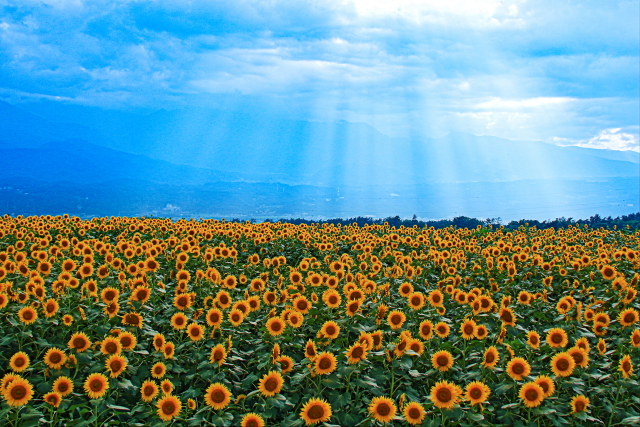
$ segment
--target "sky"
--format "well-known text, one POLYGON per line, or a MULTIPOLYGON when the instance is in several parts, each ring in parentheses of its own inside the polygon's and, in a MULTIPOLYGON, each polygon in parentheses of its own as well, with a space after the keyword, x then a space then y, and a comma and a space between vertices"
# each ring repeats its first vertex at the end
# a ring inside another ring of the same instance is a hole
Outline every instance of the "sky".
POLYGON ((140 1, 136 0, 0 0, 0 99, 17 104, 45 99, 67 104, 91 105, 107 109, 153 111, 197 106, 235 111, 268 110, 282 117, 306 120, 366 122, 391 137, 438 137, 457 131, 521 140, 540 140, 554 144, 639 151, 640 82, 640 5, 638 1, 356 0, 235 0, 231 1, 179 0, 140 1))

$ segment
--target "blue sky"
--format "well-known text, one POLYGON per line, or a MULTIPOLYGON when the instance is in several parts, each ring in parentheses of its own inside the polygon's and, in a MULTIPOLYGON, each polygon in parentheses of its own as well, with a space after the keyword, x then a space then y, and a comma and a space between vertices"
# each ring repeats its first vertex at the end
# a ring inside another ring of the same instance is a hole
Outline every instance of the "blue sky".
POLYGON ((639 150, 640 6, 638 1, 356 0, 295 1, 265 0, 204 1, 166 0, 149 1, 103 0, 0 0, 0 98, 12 103, 33 102, 43 98, 113 109, 160 110, 196 106, 242 110, 267 109, 282 117, 324 121, 343 120, 365 122, 393 137, 438 137, 452 131, 590 147, 639 150))

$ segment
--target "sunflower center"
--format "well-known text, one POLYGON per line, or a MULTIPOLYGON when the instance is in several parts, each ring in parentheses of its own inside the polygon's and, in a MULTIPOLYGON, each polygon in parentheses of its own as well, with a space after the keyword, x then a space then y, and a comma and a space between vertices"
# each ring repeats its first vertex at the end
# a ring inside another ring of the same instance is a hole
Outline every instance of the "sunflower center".
POLYGON ((561 371, 565 371, 568 370, 569 366, 569 361, 563 358, 559 360, 558 360, 556 364, 557 368, 561 371))
POLYGON ((623 319, 625 323, 632 323, 635 321, 635 317, 633 313, 627 313, 624 317, 624 319, 623 319))
POLYGON ((622 369, 626 372, 632 371, 631 370, 631 363, 629 361, 625 360, 622 364, 622 369))
POLYGON ((214 352, 214 360, 221 360, 223 358, 223 354, 222 351, 218 350, 214 352))
POLYGON ((332 364, 330 359, 328 358, 322 358, 319 362, 319 366, 322 370, 330 368, 332 364))
POLYGON ((277 379, 275 378, 270 378, 265 382, 264 387, 267 391, 271 392, 277 389, 278 383, 277 379))
POLYGON ((490 352, 485 355, 485 359, 486 363, 493 363, 495 359, 495 355, 494 354, 490 352))
POLYGON ((65 382, 60 382, 57 387, 59 392, 64 393, 68 390, 69 387, 67 383, 65 382))
POLYGON ((149 385, 148 385, 144 388, 144 392, 145 396, 149 396, 153 395, 153 394, 155 390, 153 386, 149 385))
POLYGON ((420 305, 421 301, 421 298, 416 296, 417 297, 413 297, 411 301, 414 306, 420 305))
POLYGON ((103 386, 102 381, 98 379, 97 379, 90 382, 90 387, 92 391, 97 392, 102 390, 103 386))
POLYGON ((212 401, 213 401, 216 403, 220 403, 224 401, 225 399, 225 394, 220 390, 214 390, 211 394, 212 401))
POLYGON ((73 344, 74 348, 79 349, 83 348, 85 345, 85 341, 82 337, 78 337, 74 339, 73 344))
POLYGON ((562 335, 558 333, 556 333, 551 336, 551 340, 554 344, 558 344, 562 343, 563 339, 562 335))
POLYGON ((281 328, 281 324, 278 322, 273 322, 272 326, 272 330, 277 331, 279 331, 281 328))
POLYGON ((576 352, 571 354, 576 364, 579 364, 583 362, 584 358, 581 352, 576 352))
POLYGON ((18 357, 14 362, 14 363, 17 367, 21 367, 25 365, 26 361, 24 358, 20 357, 18 357))
POLYGON ((515 363, 512 368, 512 372, 516 374, 516 375, 520 375, 523 374, 525 369, 523 364, 519 363, 515 363))
POLYGON ((329 300, 330 304, 336 304, 337 302, 337 297, 335 296, 330 296, 328 300, 329 300))
POLYGON ((121 344, 125 347, 129 347, 132 343, 131 339, 128 337, 125 337, 121 338, 121 344))
POLYGON ((259 427, 259 425, 257 421, 253 419, 251 419, 246 424, 245 423, 246 427, 259 427))
POLYGON ((421 413, 419 409, 414 407, 413 407, 409 409, 408 414, 408 415, 410 419, 415 420, 419 419, 421 417, 421 413))
POLYGON ((354 358, 358 358, 362 357, 363 353, 363 351, 362 347, 356 347, 352 352, 352 357, 354 358))
POLYGON ((175 403, 171 401, 165 401, 162 405, 162 412, 166 415, 170 415, 174 413, 176 409, 175 403))
POLYGON ((585 404, 583 401, 579 400, 575 403, 575 406, 576 412, 580 412, 585 410, 585 404))
POLYGON ((398 344, 397 348, 401 351, 405 349, 407 344, 404 340, 398 344))
POLYGON ((532 388, 529 388, 525 393, 525 398, 529 401, 536 401, 539 397, 539 392, 536 390, 532 388))
POLYGON ((117 352, 117 348, 118 349, 116 344, 112 342, 110 342, 105 345, 105 349, 108 353, 113 354, 117 352))
POLYGON ((398 315, 393 315, 391 318, 391 323, 393 323, 395 325, 400 323, 401 321, 401 317, 398 315))
POLYGON ((118 371, 122 368, 122 364, 121 361, 117 360, 115 360, 110 363, 110 367, 113 372, 117 372, 118 371))
POLYGON ((545 381, 543 381, 537 384, 543 389, 544 393, 548 393, 549 389, 549 384, 545 381))
POLYGON ((377 413, 382 416, 384 416, 388 415, 391 411, 391 407, 386 403, 383 402, 379 404, 377 408, 377 413))
POLYGON ((448 365, 449 361, 448 357, 444 355, 440 355, 442 356, 437 357, 436 362, 438 366, 442 366, 443 367, 448 365))
POLYGON ((25 386, 21 385, 16 385, 18 386, 13 387, 10 394, 13 399, 18 400, 24 398, 27 393, 27 390, 25 386))
POLYGON ((31 320, 33 317, 33 315, 31 311, 25 311, 23 315, 23 318, 26 320, 31 320))
POLYGON ((534 335, 530 337, 530 342, 534 345, 536 345, 538 342, 538 340, 537 336, 534 335))
POLYGON ((466 335, 470 335, 473 334, 474 330, 473 326, 469 324, 468 324, 464 326, 464 331, 466 335))
POLYGON ((105 299, 109 301, 113 300, 115 297, 115 293, 112 291, 107 291, 105 294, 105 299))
POLYGON ((470 393, 471 398, 475 399, 479 399, 482 395, 482 391, 481 389, 476 387, 471 389, 469 395, 470 393))
POLYGON ((323 418, 325 414, 325 411, 323 407, 319 405, 314 405, 308 410, 307 414, 310 419, 315 420, 323 418))
POLYGON ((426 325, 422 327, 422 334, 426 336, 428 336, 430 334, 431 330, 430 326, 426 325))
POLYGON ((637 335, 634 335, 632 340, 634 344, 640 344, 640 334, 635 334, 637 335))
MULTIPOLYGON (((190 334, 192 336, 196 337, 200 335, 200 329, 195 327, 191 329, 190 334)), ((236 320, 238 319, 233 319, 236 320)))
POLYGON ((452 400, 452 395, 451 391, 447 388, 442 388, 437 391, 436 396, 439 401, 443 403, 446 403, 452 400))
POLYGON ((330 336, 334 335, 336 331, 335 327, 331 325, 332 326, 328 326, 326 330, 327 335, 331 335, 330 336))
POLYGON ((432 297, 432 301, 435 303, 439 303, 440 301, 440 297, 439 295, 435 295, 432 297))

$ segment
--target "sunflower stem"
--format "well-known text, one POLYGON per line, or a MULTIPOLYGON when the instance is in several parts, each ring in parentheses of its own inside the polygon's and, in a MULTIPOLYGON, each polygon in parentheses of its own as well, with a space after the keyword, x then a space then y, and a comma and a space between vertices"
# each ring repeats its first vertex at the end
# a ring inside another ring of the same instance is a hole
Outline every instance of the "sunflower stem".
POLYGON ((615 414, 616 409, 620 393, 621 387, 619 385, 616 393, 616 397, 614 403, 609 420, 607 424, 610 427, 612 426, 613 418, 615 414))

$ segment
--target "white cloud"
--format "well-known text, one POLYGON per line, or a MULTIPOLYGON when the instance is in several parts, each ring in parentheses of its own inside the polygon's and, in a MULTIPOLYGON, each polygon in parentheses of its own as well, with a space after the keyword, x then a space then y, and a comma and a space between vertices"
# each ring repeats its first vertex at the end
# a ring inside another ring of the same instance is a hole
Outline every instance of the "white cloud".
POLYGON ((478 109, 505 110, 546 107, 555 105, 566 104, 576 99, 568 97, 540 97, 521 99, 505 99, 497 97, 492 97, 490 100, 479 103, 474 106, 478 109))
POLYGON ((622 128, 612 128, 603 130, 597 135, 589 139, 583 140, 574 140, 566 138, 554 137, 553 140, 556 144, 566 146, 576 146, 588 148, 602 149, 617 150, 621 151, 630 150, 640 152, 640 139, 638 135, 633 133, 621 132, 622 128))

